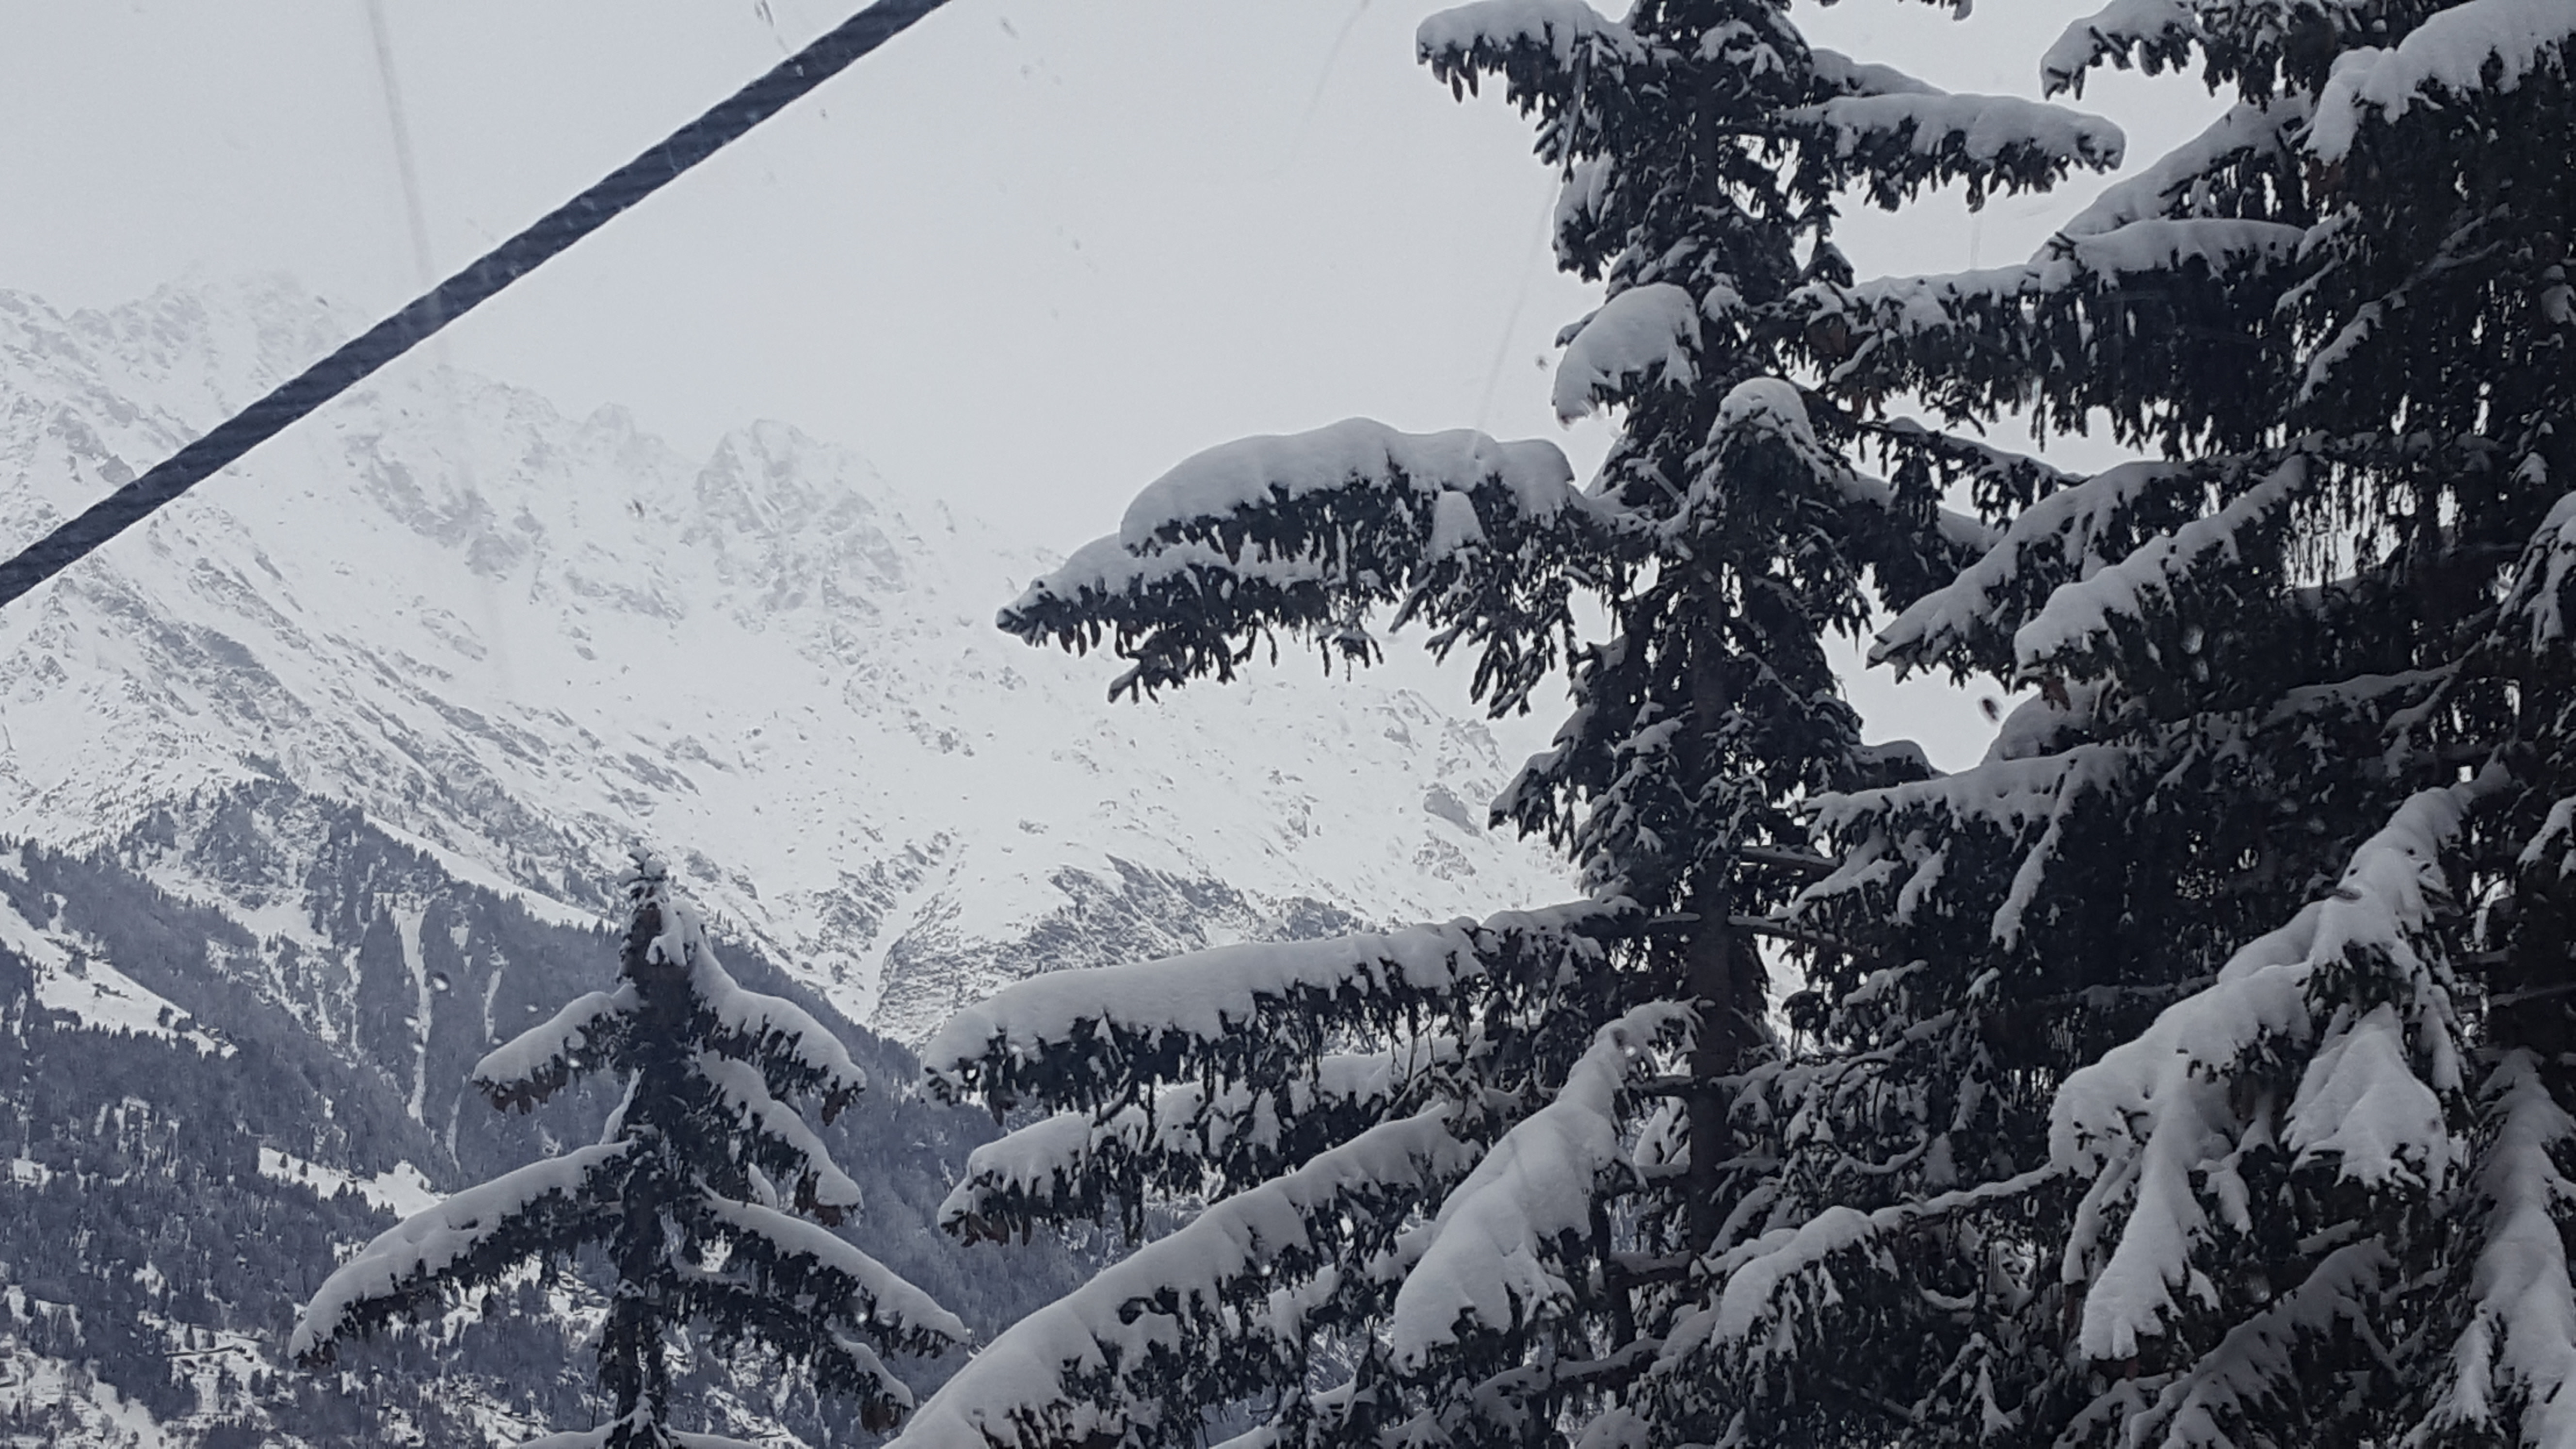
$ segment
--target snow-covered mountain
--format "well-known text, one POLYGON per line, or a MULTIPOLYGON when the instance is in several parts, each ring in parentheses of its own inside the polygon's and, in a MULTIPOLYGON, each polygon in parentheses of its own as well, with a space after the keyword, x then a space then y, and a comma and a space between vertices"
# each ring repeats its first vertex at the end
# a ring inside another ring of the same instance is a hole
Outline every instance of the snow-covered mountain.
MULTIPOLYGON (((206 841, 205 801, 250 783, 351 805, 461 878, 509 891, 537 909, 588 915, 629 843, 647 841, 683 864, 693 894, 852 1017, 916 1039, 957 1005, 1024 973, 1228 940, 1532 904, 1567 892, 1555 862, 1481 823, 1512 766, 1465 704, 1366 675, 1325 685, 1306 661, 1141 707, 1105 701, 1109 664, 1028 649, 992 629, 993 610, 1054 559, 1034 541, 949 506, 930 480, 888 481, 859 456, 772 422, 742 428, 702 459, 683 456, 613 409, 569 419, 535 394, 412 360, 329 407, 0 618, 0 833, 73 848, 123 839, 174 810, 206 841)), ((62 314, 36 298, 0 292, 0 544, 14 549, 288 376, 358 326, 280 281, 165 291, 111 311, 62 314)), ((192 848, 159 852, 157 884, 226 908, 258 932, 292 931, 294 915, 192 848)))

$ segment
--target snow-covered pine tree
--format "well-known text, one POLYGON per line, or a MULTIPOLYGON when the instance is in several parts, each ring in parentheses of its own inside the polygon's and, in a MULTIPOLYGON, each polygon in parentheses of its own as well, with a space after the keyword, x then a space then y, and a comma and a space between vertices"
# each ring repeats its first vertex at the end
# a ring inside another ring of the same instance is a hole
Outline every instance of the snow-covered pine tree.
POLYGON ((1691 1359, 1728 1378, 1756 1429, 1823 1442, 2180 1445, 2576 1443, 2576 1307, 2565 1262, 2576 1144, 2569 919, 2576 900, 2569 610, 2576 607, 2576 314, 2568 273, 2576 216, 2569 54, 2576 9, 2562 0, 2192 0, 2114 7, 2074 27, 2046 63, 2061 86, 2103 61, 2201 67, 2236 103, 2206 133, 2107 194, 2022 268, 1807 291, 1812 325, 1844 354, 1831 385, 1862 397, 1916 393, 1966 413, 2023 403, 2044 428, 2080 425, 2092 410, 2153 459, 2047 485, 1979 564, 1903 612, 1881 636, 1881 658, 2037 686, 1976 770, 1820 801, 1841 868, 1806 891, 1797 919, 1864 949, 1824 960, 1831 1062, 1780 1081, 1803 1127, 1785 1181, 1897 1169, 1896 1191, 1868 1213, 1828 1189, 1809 1223, 1738 1266, 1691 1359), (1888 1368, 1876 1400, 1831 1392, 1857 1354, 1888 1368))
POLYGON ((1137 499, 1118 534, 1085 548, 1003 614, 1028 640, 1113 649, 1132 663, 1113 695, 1225 678, 1281 634, 1365 663, 1380 610, 1476 657, 1476 693, 1496 714, 1524 709, 1549 678, 1570 680, 1572 716, 1496 806, 1496 820, 1550 836, 1581 864, 1589 899, 1547 912, 1031 979, 951 1021, 925 1055, 944 1091, 1052 1114, 976 1154, 947 1216, 965 1234, 999 1236, 1045 1220, 1205 1201, 1204 1211, 1001 1338, 922 1410, 907 1444, 1188 1443, 1215 1405, 1252 1403, 1263 1443, 1562 1443, 1568 1434, 1713 1437, 1732 1411, 1699 1392, 1648 1383, 1677 1317, 1716 1286, 1707 1268, 1773 1218, 1773 1127, 1737 1110, 1745 1072, 1773 1055, 1760 935, 1826 948, 1776 919, 1817 861, 1797 809, 1808 796, 1917 776, 1920 756, 1867 749, 1826 663, 1825 636, 1865 625, 1872 594, 1907 603, 1982 551, 1986 530, 1935 505, 1949 476, 2016 477, 2031 469, 1922 428, 1856 417, 1819 399, 1801 287, 1850 277, 1830 234, 1850 195, 1893 207, 1931 184, 2026 190, 2119 158, 2119 135, 2104 123, 2029 101, 1942 94, 1892 70, 1809 47, 1772 0, 1647 0, 1619 21, 1578 0, 1497 0, 1434 16, 1419 31, 1422 57, 1461 91, 1493 76, 1539 124, 1539 156, 1565 176, 1555 236, 1562 265, 1607 286, 1602 308, 1568 329, 1554 397, 1565 416, 1616 406, 1626 424, 1598 480, 1581 490, 1555 447, 1458 433, 1411 437, 1365 422, 1223 446, 1184 463, 1137 499), (1611 621, 1606 641, 1577 638, 1578 597, 1611 621), (1892 484, 1860 471, 1865 448, 1899 460, 1892 484))
POLYGON ((376 1238, 328 1278, 307 1306, 290 1345, 297 1361, 318 1367, 348 1339, 599 1246, 616 1280, 601 1331, 597 1376, 612 1413, 599 1427, 534 1440, 529 1449, 740 1449, 740 1441, 667 1427, 673 1333, 695 1323, 718 1352, 750 1340, 811 1377, 820 1392, 856 1398, 866 1428, 890 1429, 914 1402, 878 1352, 934 1353, 966 1341, 964 1325, 910 1283, 800 1213, 832 1226, 860 1207, 859 1191, 787 1099, 815 1094, 826 1122, 864 1089, 864 1075, 829 1031, 794 1003, 739 987, 718 961, 693 910, 676 896, 662 860, 640 851, 622 886, 631 909, 615 990, 591 993, 482 1059, 472 1081, 498 1108, 527 1110, 579 1075, 605 1068, 624 1076, 628 1089, 596 1144, 524 1167, 452 1196, 376 1238))

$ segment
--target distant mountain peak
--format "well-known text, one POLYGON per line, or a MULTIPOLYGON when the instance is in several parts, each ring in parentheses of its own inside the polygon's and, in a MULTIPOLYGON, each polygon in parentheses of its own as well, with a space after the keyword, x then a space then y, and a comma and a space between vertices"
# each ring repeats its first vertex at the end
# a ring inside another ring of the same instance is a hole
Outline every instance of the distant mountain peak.
MULTIPOLYGON (((1025 648, 992 630, 992 612, 1055 556, 784 422, 757 422, 686 458, 613 407, 570 419, 537 394, 451 370, 406 363, 352 392, 0 619, 0 832, 64 845, 108 838, 189 793, 265 777, 349 806, 465 874, 573 909, 639 838, 690 864, 694 892, 851 1016, 916 1039, 955 1006, 1019 974, 1237 938, 1477 911, 1565 894, 1561 870, 1529 846, 1482 830, 1483 808, 1511 771, 1482 722, 1378 676, 1320 684, 1297 668, 1140 707, 1108 705, 1104 665, 1025 648)), ((352 320, 275 278, 162 291, 122 307, 65 316, 21 293, 0 298, 0 541, 15 545, 171 450, 355 330, 352 320)))

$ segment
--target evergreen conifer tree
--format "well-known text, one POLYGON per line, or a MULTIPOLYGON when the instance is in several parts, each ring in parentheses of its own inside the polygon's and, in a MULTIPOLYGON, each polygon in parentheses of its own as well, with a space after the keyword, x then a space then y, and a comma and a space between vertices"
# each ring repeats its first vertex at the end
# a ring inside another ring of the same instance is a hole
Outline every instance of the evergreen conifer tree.
POLYGON ((616 1279, 598 1350, 598 1380, 612 1413, 598 1428, 535 1440, 548 1449, 716 1449, 739 1442, 667 1427, 673 1333, 696 1323, 719 1351, 746 1340, 764 1345, 827 1393, 856 1398, 866 1427, 889 1429, 913 1402, 878 1352, 933 1353, 965 1341, 964 1325, 915 1287, 799 1213, 833 1225, 860 1207, 859 1192, 787 1099, 813 1093, 827 1122, 864 1088, 864 1077, 839 1042, 801 1007, 738 987, 716 958, 693 911, 676 896, 660 859, 641 853, 623 884, 630 911, 616 990, 590 993, 482 1060, 473 1082, 498 1107, 524 1110, 588 1071, 614 1069, 628 1084, 598 1143, 524 1167, 452 1196, 374 1239, 317 1290, 294 1333, 290 1352, 307 1366, 328 1362, 340 1341, 506 1282, 532 1262, 551 1269, 585 1247, 602 1246, 616 1279))
POLYGON ((1840 868, 1806 890, 1795 918, 1862 949, 1822 960, 1825 1054, 1778 1079, 1782 1110, 1804 1123, 1785 1181, 1878 1180, 1878 1201, 1822 1190, 1804 1226, 1742 1262, 1699 1329, 1698 1365, 1729 1384, 1753 1430, 1810 1442, 2181 1445, 2576 1443, 2576 1304, 2566 1267, 2576 1135, 2569 907, 2576 899, 2569 614, 2576 597, 2576 313, 2568 273, 2576 224, 2570 6, 2561 0, 2196 0, 2110 9, 2074 27, 2046 61, 2052 83, 2074 87, 2097 62, 2201 68, 2235 103, 2206 133, 2105 195, 2028 265, 1946 278, 1810 287, 1801 304, 1842 357, 1831 385, 1845 396, 1922 395, 1962 416, 2025 405, 2045 430, 2097 419, 2153 457, 2085 478, 2045 477, 1986 557, 1882 632, 1881 658, 2037 687, 1977 769, 1818 801, 1840 868), (1867 1395, 1833 1393, 1857 1355, 1878 1367, 1867 1395))
POLYGON ((1602 308, 1568 329, 1554 399, 1565 416, 1616 406, 1625 425, 1598 479, 1581 489, 1555 447, 1458 433, 1411 437, 1365 422, 1223 446, 1184 463, 1138 498, 1118 534, 1083 549, 1003 614, 1009 631, 1128 659, 1114 696, 1227 677, 1283 633, 1348 662, 1374 659, 1378 611, 1476 657, 1476 693, 1496 714, 1524 709, 1549 679, 1567 680, 1575 706, 1555 741, 1496 803, 1496 820, 1557 841, 1581 867, 1588 898, 1561 908, 1326 942, 1227 948, 1164 962, 1033 978, 951 1021, 925 1054, 944 1091, 1051 1114, 975 1154, 946 1219, 970 1238, 1027 1231, 1036 1222, 1204 1202, 1204 1210, 1009 1332, 924 1407, 904 1441, 941 1446, 1188 1443, 1211 1407, 1250 1401, 1264 1420, 1251 1443, 1614 1444, 1723 1434, 1732 1409, 1654 1372, 1733 1255, 1776 1224, 1780 1133, 1745 1086, 1776 1058, 1759 936, 1840 949, 1780 920, 1800 881, 1823 869, 1797 811, 1813 795, 1920 776, 1920 755, 1866 748, 1825 660, 1826 635, 1863 627, 1876 594, 1907 604, 1983 551, 1987 530, 1936 505, 1949 479, 2026 477, 2034 468, 1961 440, 1833 407, 1800 292, 1850 275, 1830 236, 1847 195, 1894 207, 1927 185, 1960 182, 1975 199, 2118 161, 2119 135, 2103 123, 2030 101, 1942 94, 1893 70, 1809 47, 1773 0, 1645 0, 1619 21, 1578 0, 1493 0, 1426 21, 1419 48, 1438 76, 1463 91, 1493 77, 1539 125, 1539 156, 1566 178, 1555 231, 1561 264, 1607 286, 1602 308), (1578 598, 1607 614, 1609 639, 1577 638, 1578 598), (1861 470, 1869 454, 1898 464, 1889 482, 1861 470))

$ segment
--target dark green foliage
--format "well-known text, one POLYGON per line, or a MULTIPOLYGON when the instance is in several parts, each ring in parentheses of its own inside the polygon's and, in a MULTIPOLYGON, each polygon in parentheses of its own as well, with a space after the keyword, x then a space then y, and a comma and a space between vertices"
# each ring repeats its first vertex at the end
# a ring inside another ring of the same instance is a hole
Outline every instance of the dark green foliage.
POLYGON ((2107 10, 2051 53, 2060 84, 2097 58, 2177 66, 2193 53, 2238 102, 2208 133, 2106 195, 2026 268, 1811 290, 1816 319, 1849 355, 1837 383, 1859 400, 1913 388, 1962 417, 2025 402, 2049 428, 2107 408, 2114 435, 2162 457, 1989 502, 2007 532, 1989 556, 1882 634, 1881 658, 2038 687, 1984 764, 1955 778, 1821 800, 1842 869, 1806 894, 1803 918, 1864 949, 1822 966, 1817 1064, 1780 1075, 1778 1111, 1805 1124, 1791 1171, 1814 1203, 1878 1209, 1744 1272, 1783 1275, 1728 1363, 1754 1431, 1832 1442, 2043 1444, 2559 1443, 2566 1377, 2563 1174, 2571 1160, 2564 979, 2567 630, 2561 612, 2576 475, 2576 385, 2565 269, 2576 203, 2562 159, 2576 140, 2563 6, 2186 4, 2138 34, 2107 10), (1872 1395, 1837 1395, 1858 1343, 1872 1346, 1872 1395))
POLYGON ((1560 1444, 1589 1424, 1616 1442, 1716 1440, 1735 1408, 1651 1368, 1710 1306, 1742 1249, 1807 1206, 1781 1174, 1786 1120, 1765 1116, 1781 1047, 1769 1031, 1764 936, 1801 955, 1848 948, 1786 915, 1820 869, 1805 814, 1819 797, 1921 776, 1920 755, 1867 747, 1827 665, 1826 640, 1946 583, 1989 542, 1984 528, 1937 506, 1951 480, 2013 499, 2059 481, 2047 467, 1836 402, 1838 353, 1811 292, 1850 279, 1831 233, 1851 199, 1893 207, 1931 185, 1961 184, 1974 202, 2118 160, 2118 134, 2100 122, 2020 101, 1940 95, 1891 70, 1808 48, 1783 7, 1759 0, 1648 1, 1617 22, 1582 4, 1474 5, 1424 23, 1422 57, 1461 93, 1492 78, 1537 125, 1539 158, 1567 178, 1555 239, 1562 267, 1607 284, 1603 309, 1567 329, 1559 411, 1619 408, 1623 426, 1598 479, 1578 490, 1552 447, 1455 434, 1410 438, 1364 423, 1231 445, 1184 464, 1138 499, 1120 536, 1087 547, 1003 614, 1015 634, 1129 659, 1113 694, 1226 678, 1282 636, 1364 663, 1380 620, 1424 626, 1434 652, 1473 651, 1477 694, 1496 713, 1529 709, 1548 680, 1571 687, 1567 723, 1496 804, 1494 818, 1563 846, 1593 897, 1578 907, 1343 942, 1338 953, 1217 953, 1016 988, 953 1022, 927 1053, 936 1083, 994 1105, 1060 1112, 977 1157, 950 1223, 980 1236, 1055 1217, 1204 1199, 1209 1213, 1066 1303, 1102 1362, 1069 1365, 1065 1402, 1020 1383, 961 1378, 919 1431, 942 1447, 1003 1419, 1029 1444, 1095 1413, 1103 1436, 1180 1443, 1223 1398, 1259 1395, 1276 1443, 1560 1444), (1259 1273, 1212 1272, 1189 1238, 1204 1223, 1246 1223, 1259 1273))
MULTIPOLYGON (((533 1114, 492 1114, 464 1083, 472 1064, 494 1045, 483 1010, 503 1037, 595 982, 615 939, 600 929, 556 925, 447 874, 357 817, 257 783, 153 820, 110 853, 81 857, 0 842, 0 897, 30 920, 60 922, 126 975, 180 1005, 175 1021, 233 1049, 217 1056, 165 1038, 100 1032, 30 1008, 16 985, 0 994, 0 1160, 16 1154, 58 1175, 0 1187, 0 1280, 27 1293, 30 1317, 0 1324, 0 1344, 53 1355, 157 1416, 174 1441, 373 1446, 396 1434, 481 1449, 487 1434, 467 1416, 488 1409, 522 1425, 589 1421, 599 1414, 579 1315, 602 1303, 608 1265, 595 1255, 563 1261, 553 1276, 470 1301, 463 1327, 393 1328, 328 1376, 295 1373, 282 1357, 296 1311, 344 1253, 392 1224, 382 1209, 319 1178, 259 1173, 263 1146, 365 1178, 409 1161, 446 1189, 512 1169, 566 1141, 588 1141, 615 1100, 612 1083, 577 1081, 533 1114), (417 907, 425 968, 450 974, 450 989, 431 992, 424 1125, 408 1113, 418 1038, 353 1064, 343 1023, 356 950, 371 928, 417 907), (219 911, 177 900, 141 877, 190 880, 202 860, 236 908, 288 903, 313 932, 306 946, 251 938, 219 911), (201 833, 220 818, 234 846, 201 850, 201 833)), ((957 1161, 992 1132, 980 1117, 883 1090, 862 1096, 819 1134, 866 1188, 868 1205, 842 1231, 988 1333, 1072 1281, 1067 1255, 1050 1244, 967 1255, 931 1228, 957 1161)), ((674 1394, 742 1404, 740 1429, 773 1423, 815 1445, 870 1442, 847 1402, 775 1392, 754 1367, 697 1351, 674 1363, 674 1394)), ((726 955, 744 983, 803 1001, 881 1082, 903 1082, 919 1069, 905 1051, 849 1025, 738 943, 726 955)), ((77 1440, 87 1409, 31 1408, 16 1432, 77 1440)), ((954 1357, 898 1364, 914 1385, 937 1384, 954 1357)), ((0 948, 0 981, 33 980, 22 961, 0 948)))
POLYGON ((719 964, 694 915, 674 897, 661 861, 641 854, 625 883, 630 912, 615 990, 589 994, 483 1059, 472 1080, 497 1105, 528 1108, 587 1071, 614 1070, 627 1087, 597 1145, 531 1164, 458 1194, 377 1238, 319 1288, 297 1329, 293 1351, 308 1366, 330 1363, 339 1342, 509 1283, 522 1263, 549 1264, 597 1244, 615 1277, 598 1349, 598 1381, 611 1406, 596 1440, 605 1449, 670 1449, 682 1442, 667 1428, 677 1333, 702 1324, 718 1354, 753 1341, 826 1394, 857 1399, 864 1428, 888 1429, 912 1403, 909 1391, 886 1370, 876 1351, 927 1355, 964 1340, 962 1323, 867 1255, 789 1214, 798 1211, 834 1224, 860 1204, 860 1192, 783 1097, 817 1096, 826 1123, 858 1096, 866 1080, 846 1051, 811 1015, 783 999, 742 990, 719 964))

